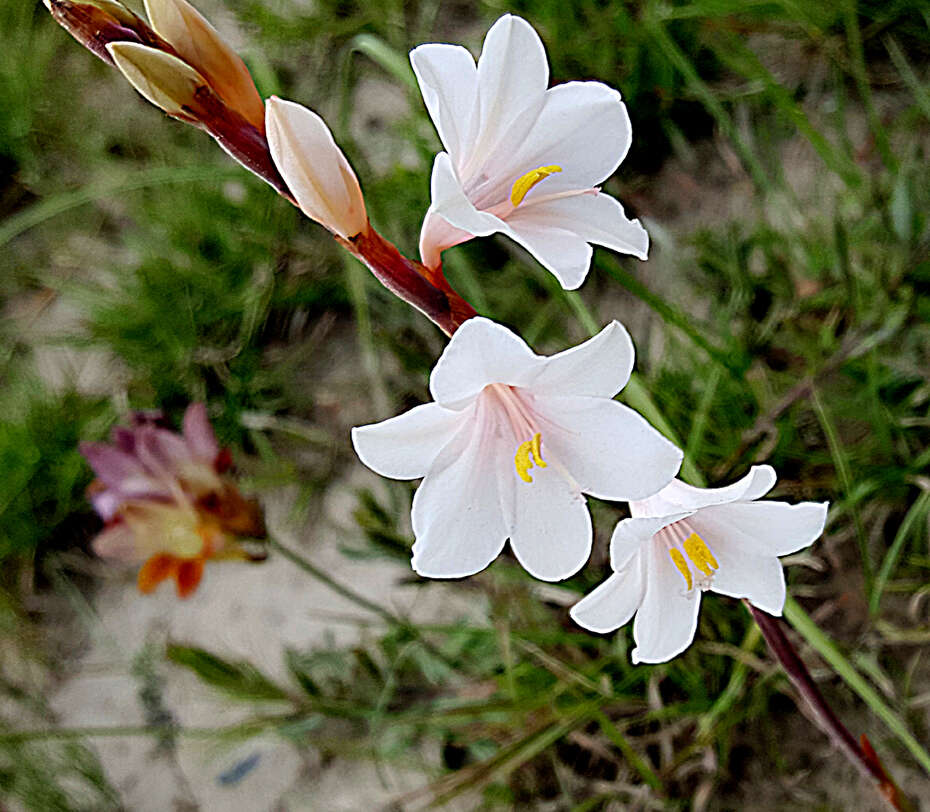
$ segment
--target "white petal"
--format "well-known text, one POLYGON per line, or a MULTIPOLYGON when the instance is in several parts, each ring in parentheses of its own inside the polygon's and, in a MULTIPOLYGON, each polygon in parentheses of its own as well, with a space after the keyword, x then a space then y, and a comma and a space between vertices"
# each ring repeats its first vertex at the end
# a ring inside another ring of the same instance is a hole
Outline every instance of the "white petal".
POLYGON ((533 353, 523 340, 510 330, 486 318, 474 316, 457 329, 433 369, 430 378, 430 390, 435 402, 453 409, 477 395, 487 384, 494 383, 523 386, 531 381, 544 360, 533 353))
POLYGON ((649 235, 638 221, 627 218, 620 203, 608 194, 602 192, 547 199, 541 195, 536 202, 528 198, 506 220, 515 233, 522 235, 533 234, 550 229, 557 229, 576 235, 578 239, 610 248, 621 253, 633 255, 643 260, 648 258, 649 235))
POLYGON ((367 228, 367 214, 358 181, 344 154, 336 144, 330 131, 320 116, 298 104, 271 97, 266 105, 266 125, 269 147, 275 164, 305 214, 343 238, 353 237, 367 228))
POLYGON ((626 570, 612 575, 571 609, 569 614, 577 624, 593 632, 605 634, 614 631, 627 623, 640 606, 645 592, 644 569, 641 560, 631 562, 626 570))
POLYGON ((681 464, 682 452, 667 440, 636 412, 617 402, 603 398, 538 396, 535 400, 534 409, 542 421, 541 431, 543 455, 549 454, 560 462, 577 481, 582 491, 602 499, 619 500, 641 499, 658 491, 673 478, 681 464))
POLYGON ((611 537, 610 548, 611 567, 614 571, 618 572, 626 568, 633 557, 646 545, 652 546, 652 537, 665 527, 692 514, 686 513, 678 513, 659 517, 632 518, 621 520, 617 525, 611 537))
POLYGON ((632 653, 632 662, 637 663, 655 663, 668 661, 686 649, 692 642, 696 631, 701 595, 700 590, 685 591, 685 582, 662 545, 653 545, 648 553, 647 570, 647 586, 643 600, 634 620, 633 633, 637 646, 632 653))
POLYGON ((445 44, 426 44, 415 48, 410 54, 410 60, 428 111, 444 147, 456 159, 469 152, 473 121, 476 115, 477 83, 477 71, 474 59, 466 49, 460 46, 445 44))
POLYGON ((460 427, 472 417, 471 413, 455 412, 443 408, 436 404, 424 404, 393 418, 374 424, 353 428, 351 434, 353 445, 359 457, 364 464, 381 475, 396 479, 415 479, 425 475, 444 446, 450 442, 460 427))
POLYGON ((592 545, 592 528, 590 516, 585 500, 553 466, 534 467, 528 472, 533 481, 528 483, 518 479, 511 459, 506 475, 516 481, 513 522, 510 536, 511 546, 519 562, 533 576, 544 581, 559 581, 574 575, 589 558, 592 545))
POLYGON ((691 522, 709 544, 712 539, 719 538, 757 555, 780 556, 796 552, 810 545, 822 534, 827 514, 827 503, 802 503, 795 505, 777 501, 743 502, 708 507, 696 514, 691 522))
POLYGON ((479 129, 470 155, 461 157, 459 167, 465 177, 479 169, 484 160, 507 151, 504 144, 519 144, 532 129, 542 108, 548 83, 548 67, 544 47, 534 29, 524 19, 507 14, 501 17, 487 33, 477 67, 478 81, 479 129))
POLYGON ((579 345, 547 358, 532 386, 534 394, 598 396, 612 398, 626 385, 632 371, 635 355, 632 342, 626 329, 618 321, 613 321, 592 338, 579 345))
POLYGON ((529 192, 526 199, 527 204, 536 196, 572 189, 582 189, 596 186, 614 173, 626 155, 632 140, 629 116, 618 91, 598 82, 568 82, 549 89, 546 93, 543 107, 533 129, 514 154, 507 156, 514 175, 513 180, 540 166, 557 165, 563 170, 549 177, 529 192))
POLYGON ((413 528, 416 539, 413 549, 412 567, 421 576, 435 578, 457 578, 469 576, 487 567, 501 553, 508 534, 498 487, 497 468, 503 464, 500 447, 478 419, 458 433, 441 452, 414 497, 412 515, 413 528))
POLYGON ((452 226, 446 219, 430 209, 425 216, 421 230, 419 246, 421 261, 427 268, 436 269, 441 263, 441 253, 447 249, 468 241, 472 239, 472 234, 452 226))
POLYGON ((499 229, 521 245, 552 274, 557 278, 563 289, 574 290, 581 286, 589 272, 593 248, 573 230, 549 223, 537 222, 531 218, 517 218, 518 211, 509 217, 508 227, 499 229))
POLYGON ((773 615, 780 616, 785 602, 786 588, 782 565, 775 556, 756 555, 729 538, 705 539, 720 567, 713 575, 711 588, 714 592, 736 598, 747 598, 753 605, 773 615))
POLYGON ((710 506, 757 499, 769 491, 775 485, 776 475, 770 465, 753 466, 745 476, 731 485, 719 488, 703 488, 692 486, 676 478, 657 494, 636 505, 631 505, 633 515, 661 515, 677 511, 694 511, 710 506))
POLYGON ((476 236, 486 236, 507 229, 503 221, 494 215, 477 209, 467 197, 448 153, 442 152, 435 157, 431 177, 431 202, 430 213, 438 214, 455 227, 476 236))

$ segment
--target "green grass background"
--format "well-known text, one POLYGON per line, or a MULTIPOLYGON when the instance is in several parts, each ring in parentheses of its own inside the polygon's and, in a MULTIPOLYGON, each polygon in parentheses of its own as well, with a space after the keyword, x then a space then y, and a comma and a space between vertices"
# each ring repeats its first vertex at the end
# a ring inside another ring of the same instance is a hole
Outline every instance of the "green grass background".
MULTIPOLYGON (((373 224, 404 251, 414 255, 437 139, 416 92, 405 53, 421 41, 461 41, 477 52, 486 27, 505 10, 521 13, 538 29, 549 51, 553 81, 597 78, 622 90, 634 125, 634 147, 609 189, 646 223, 654 243, 647 265, 599 249, 582 291, 566 294, 536 262, 502 239, 478 240, 447 253, 448 277, 481 312, 517 328, 542 353, 578 342, 613 317, 627 323, 638 348, 638 386, 624 396, 652 419, 662 416, 686 451, 691 480, 725 484, 763 460, 777 467, 780 498, 831 500, 826 536, 789 573, 796 638, 828 697, 856 733, 866 731, 905 791, 926 792, 930 621, 930 220, 930 7, 924 2, 824 2, 704 0, 689 2, 389 2, 247 0, 201 7, 232 32, 261 89, 311 106, 326 118, 360 176, 373 224), (826 637, 805 627, 806 609, 826 637)), ((225 157, 209 139, 148 107, 116 74, 57 29, 42 5, 16 1, 0 9, 0 304, 0 563, 1 689, 11 710, 0 717, 0 791, 32 809, 115 809, 120 800, 95 761, 92 737, 49 735, 41 674, 50 663, 36 598, 72 588, 91 596, 95 585, 77 565, 98 526, 83 495, 91 474, 75 449, 78 439, 99 439, 127 408, 161 407, 178 419, 189 400, 206 399, 220 434, 260 490, 297 484, 306 510, 357 463, 348 442, 348 425, 379 419, 427 399, 426 378, 444 340, 424 318, 385 292, 318 227, 225 157), (338 398, 317 380, 335 375, 338 398), (23 738, 24 718, 38 733, 23 738)), ((608 638, 584 634, 511 560, 468 582, 490 605, 488 624, 417 627, 397 617, 367 647, 286 653, 294 682, 274 685, 251 666, 178 645, 155 656, 194 671, 238 700, 275 699, 282 713, 227 733, 234 738, 265 729, 340 757, 402 762, 426 741, 438 755, 423 767, 423 799, 470 798, 474 806, 569 809, 846 808, 838 793, 854 774, 798 712, 791 691, 738 602, 706 599, 695 646, 667 665, 631 667, 629 630, 608 638)), ((410 485, 394 482, 385 496, 359 492, 353 555, 407 559, 410 485)), ((592 504, 599 535, 595 558, 560 594, 581 595, 604 577, 608 532, 623 510, 592 504)), ((166 735, 155 725, 137 735, 166 735)))

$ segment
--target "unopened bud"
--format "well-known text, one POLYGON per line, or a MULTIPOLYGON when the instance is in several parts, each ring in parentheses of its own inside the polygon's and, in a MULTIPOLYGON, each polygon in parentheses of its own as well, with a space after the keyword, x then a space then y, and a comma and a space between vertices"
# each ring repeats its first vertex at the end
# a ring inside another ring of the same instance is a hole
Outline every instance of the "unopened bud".
POLYGON ((114 42, 125 42, 148 43, 156 36, 143 20, 115 0, 82 0, 78 3, 67 0, 43 0, 55 20, 79 42, 108 64, 115 64, 105 47, 114 42))
POLYGON ((195 122, 198 118, 191 113, 199 89, 207 86, 206 80, 196 71, 179 58, 147 46, 124 42, 107 45, 107 49, 117 67, 140 94, 170 115, 188 122, 195 122))
POLYGON ((146 11, 152 28, 171 45, 181 57, 206 78, 213 90, 229 108, 235 110, 260 131, 264 133, 264 105, 251 76, 243 61, 203 16, 185 0, 145 0, 146 11))
POLYGON ((279 171, 304 213, 344 239, 349 239, 368 231, 368 221, 364 201, 357 178, 341 149, 337 146, 329 129, 320 116, 298 104, 271 97, 266 106, 266 125, 268 141, 272 157, 279 171))

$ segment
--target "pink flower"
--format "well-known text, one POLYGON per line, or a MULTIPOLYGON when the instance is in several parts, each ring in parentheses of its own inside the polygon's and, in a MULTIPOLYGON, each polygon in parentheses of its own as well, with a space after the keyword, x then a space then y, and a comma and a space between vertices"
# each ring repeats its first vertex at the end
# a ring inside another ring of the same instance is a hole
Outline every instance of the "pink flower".
POLYGON ((182 435, 167 429, 160 413, 135 412, 131 427, 114 427, 110 443, 83 443, 80 450, 97 475, 87 494, 107 526, 93 542, 93 550, 102 557, 131 562, 143 562, 137 585, 146 594, 170 577, 176 581, 179 596, 187 597, 197 588, 206 559, 250 557, 236 540, 237 536, 263 537, 265 532, 260 509, 256 502, 243 498, 227 473, 232 463, 228 451, 220 449, 201 402, 186 409, 182 435))

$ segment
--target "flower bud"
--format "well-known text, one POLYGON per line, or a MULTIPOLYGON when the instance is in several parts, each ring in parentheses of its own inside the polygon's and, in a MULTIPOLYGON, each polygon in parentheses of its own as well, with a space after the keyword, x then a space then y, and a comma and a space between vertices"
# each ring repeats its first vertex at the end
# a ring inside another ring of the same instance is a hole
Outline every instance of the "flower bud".
POLYGON ((341 149, 337 146, 329 129, 320 116, 298 104, 271 96, 266 105, 266 127, 269 146, 275 164, 304 213, 340 237, 350 239, 368 231, 368 220, 363 197, 357 178, 341 149))
POLYGON ((83 0, 77 3, 66 0, 43 0, 55 20, 79 42, 108 64, 113 65, 114 61, 106 49, 107 44, 115 42, 129 42, 152 44, 157 37, 142 19, 114 0, 83 0))
POLYGON ((205 78, 214 91, 228 107, 236 111, 260 132, 264 131, 264 105, 252 78, 242 59, 220 36, 214 27, 194 8, 185 0, 144 0, 151 27, 174 48, 178 55, 205 78))
POLYGON ((140 94, 170 115, 188 122, 195 122, 198 118, 191 113, 199 89, 209 86, 203 76, 179 58, 153 48, 129 42, 108 44, 107 50, 117 67, 140 94))

